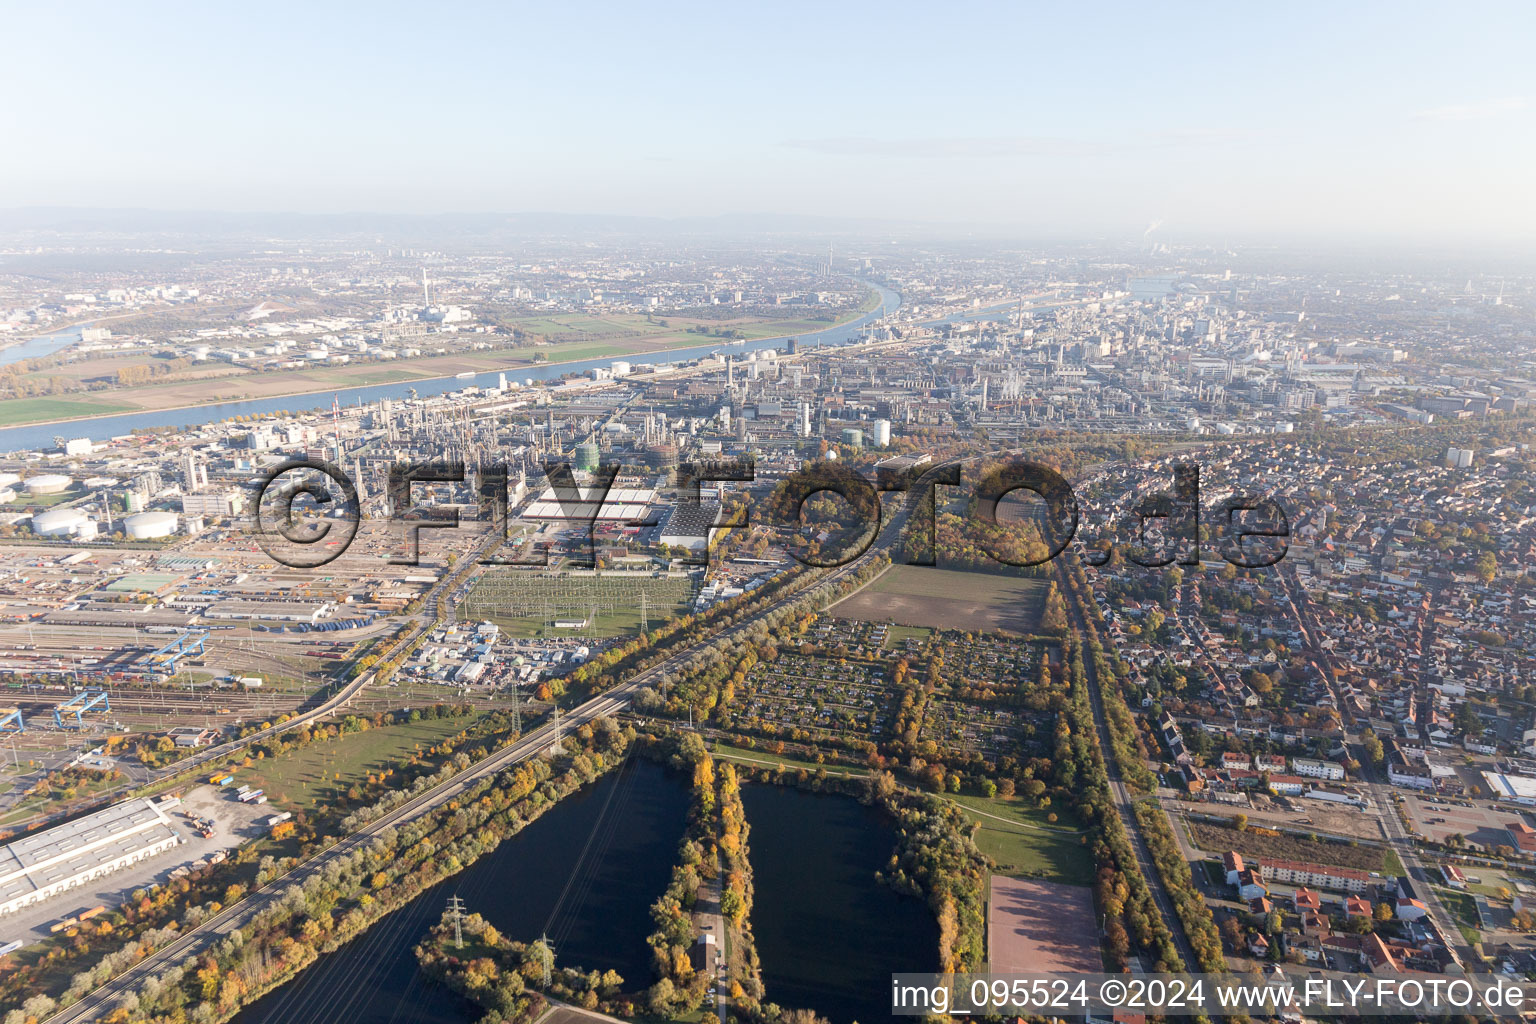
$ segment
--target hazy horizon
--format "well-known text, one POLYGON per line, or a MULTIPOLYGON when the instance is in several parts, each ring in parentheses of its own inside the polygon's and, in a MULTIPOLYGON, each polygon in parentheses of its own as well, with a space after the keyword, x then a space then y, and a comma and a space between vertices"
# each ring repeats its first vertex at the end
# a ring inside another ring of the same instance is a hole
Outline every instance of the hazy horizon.
POLYGON ((1292 5, 1276 12, 1195 5, 1173 13, 1122 4, 1083 13, 972 6, 775 7, 771 15, 676 4, 657 11, 383 7, 313 11, 291 5, 253 10, 87 6, 88 16, 30 7, 11 12, 16 51, 0 75, 14 99, 0 119, 14 145, 0 168, 0 207, 302 214, 445 215, 494 213, 656 218, 801 217, 1126 240, 1154 230, 1172 238, 1255 237, 1525 243, 1536 229, 1528 185, 1536 166, 1536 83, 1526 51, 1536 19, 1529 6, 1489 5, 1464 18, 1435 7, 1292 5))

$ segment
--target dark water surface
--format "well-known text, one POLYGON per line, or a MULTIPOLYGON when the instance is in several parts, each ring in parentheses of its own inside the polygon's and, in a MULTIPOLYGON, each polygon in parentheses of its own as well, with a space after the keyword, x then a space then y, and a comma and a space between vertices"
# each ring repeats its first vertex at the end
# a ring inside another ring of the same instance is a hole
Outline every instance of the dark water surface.
POLYGON ((762 967, 766 999, 788 1008, 809 1008, 839 1024, 890 1019, 890 977, 893 972, 930 972, 937 969, 938 926, 923 900, 898 894, 877 882, 874 874, 886 865, 898 838, 885 814, 845 796, 808 793, 785 787, 758 784, 743 787, 754 881, 753 927, 762 967))
POLYGON ((562 802, 465 871, 431 889, 342 948, 325 956, 293 981, 267 995, 234 1018, 235 1024, 463 1024, 480 1018, 479 1009, 419 973, 412 950, 441 915, 447 899, 457 892, 469 912, 479 913, 509 938, 527 942, 548 929, 559 965, 620 972, 629 990, 641 990, 653 981, 645 938, 653 928, 648 908, 664 891, 685 823, 688 793, 682 779, 649 761, 635 760, 562 802))

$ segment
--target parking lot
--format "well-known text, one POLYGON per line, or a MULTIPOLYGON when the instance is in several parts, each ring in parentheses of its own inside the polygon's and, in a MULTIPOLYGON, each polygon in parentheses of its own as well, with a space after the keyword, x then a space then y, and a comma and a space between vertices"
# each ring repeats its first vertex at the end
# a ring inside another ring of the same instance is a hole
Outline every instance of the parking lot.
POLYGON ((1492 808, 1484 804, 1423 794, 1404 794, 1402 806, 1416 829, 1432 841, 1443 843, 1452 835, 1460 835, 1469 846, 1490 850, 1496 847, 1514 845, 1506 827, 1513 822, 1532 823, 1529 812, 1492 808))

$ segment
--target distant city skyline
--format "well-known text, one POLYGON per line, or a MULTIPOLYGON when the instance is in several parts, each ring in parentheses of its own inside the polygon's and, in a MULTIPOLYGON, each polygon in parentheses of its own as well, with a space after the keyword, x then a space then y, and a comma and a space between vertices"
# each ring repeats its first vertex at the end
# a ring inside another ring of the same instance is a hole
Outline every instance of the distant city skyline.
POLYGON ((1001 5, 776 6, 754 11, 674 4, 662 9, 391 5, 239 9, 91 6, 11 9, 4 66, 6 159, 0 162, 0 208, 51 206, 294 212, 556 212, 691 218, 750 213, 946 224, 995 224, 1043 234, 1399 238, 1521 242, 1536 232, 1536 82, 1528 52, 1536 10, 1506 3, 1461 10, 1418 5, 1157 8, 1119 4, 1082 11, 1027 10, 1001 5))

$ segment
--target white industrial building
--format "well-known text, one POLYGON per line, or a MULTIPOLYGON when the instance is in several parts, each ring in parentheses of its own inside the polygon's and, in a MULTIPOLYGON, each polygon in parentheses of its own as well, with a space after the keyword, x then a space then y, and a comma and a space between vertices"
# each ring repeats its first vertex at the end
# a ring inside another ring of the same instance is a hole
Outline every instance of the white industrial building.
POLYGON ((331 616, 337 607, 330 601, 253 600, 225 599, 216 602, 204 611, 203 616, 210 619, 250 619, 314 623, 331 616))
POLYGON ((0 914, 9 913, 69 890, 171 849, 185 841, 159 804, 144 797, 125 801, 73 821, 14 841, 0 849, 0 914))

